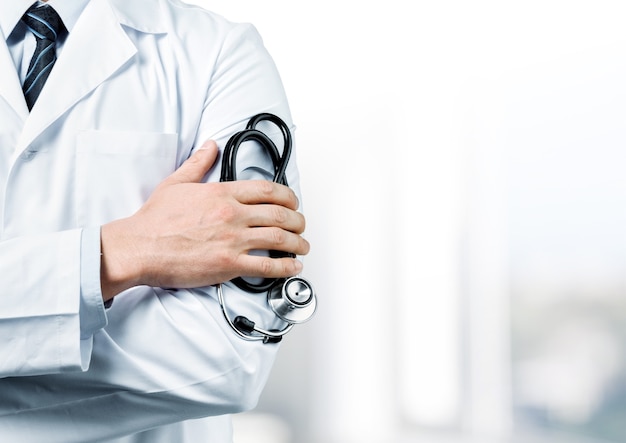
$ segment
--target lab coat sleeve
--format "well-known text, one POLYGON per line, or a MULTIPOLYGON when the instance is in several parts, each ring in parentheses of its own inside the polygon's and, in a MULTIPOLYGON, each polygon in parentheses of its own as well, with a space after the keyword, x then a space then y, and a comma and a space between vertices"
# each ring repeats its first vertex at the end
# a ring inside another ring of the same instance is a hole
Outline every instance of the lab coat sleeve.
MULTIPOLYGON (((267 379, 279 345, 247 341, 236 335, 225 321, 213 287, 190 290, 137 287, 118 295, 108 313, 108 327, 95 335, 90 369, 86 372, 0 380, 0 435, 18 435, 21 442, 84 442, 109 439, 187 419, 238 412, 254 407, 267 379), (31 426, 32 423, 45 423, 45 426, 31 426)), ((206 95, 191 145, 198 148, 206 139, 214 138, 222 148, 228 137, 245 126, 246 119, 259 112, 274 112, 293 126, 280 78, 255 29, 247 24, 234 27, 227 37, 206 88, 206 95)), ((268 309, 263 295, 245 294, 227 283, 225 293, 232 315, 246 315, 269 329, 280 325, 268 309)), ((240 162, 248 177, 266 177, 272 168, 252 145, 240 162)), ((297 189, 297 170, 294 157, 287 173, 290 184, 297 189)), ((217 180, 216 167, 209 175, 208 180, 217 180)))
POLYGON ((0 242, 0 274, 3 287, 0 296, 0 377, 32 375, 87 370, 91 353, 93 332, 103 327, 106 321, 99 289, 94 291, 89 288, 81 289, 82 272, 87 272, 87 267, 81 266, 82 244, 82 230, 75 230, 15 238, 0 242))

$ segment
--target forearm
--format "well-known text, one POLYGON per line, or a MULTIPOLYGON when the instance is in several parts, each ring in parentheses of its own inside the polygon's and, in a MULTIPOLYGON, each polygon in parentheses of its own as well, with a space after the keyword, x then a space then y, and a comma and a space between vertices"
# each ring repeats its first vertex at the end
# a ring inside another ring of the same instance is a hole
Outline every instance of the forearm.
MULTIPOLYGON (((236 412, 253 407, 256 402, 270 370, 278 347, 245 341, 234 335, 225 322, 212 289, 167 291, 142 287, 132 289, 118 297, 111 308, 109 328, 95 335, 94 351, 90 370, 82 373, 0 380, 0 435, 10 437, 13 429, 18 430, 26 423, 45 422, 46 426, 31 431, 46 433, 21 441, 82 442, 87 434, 105 439, 185 419, 236 412), (36 396, 23 393, 38 391, 36 396)), ((264 296, 231 297, 230 302, 234 310, 270 325, 273 320, 259 306, 264 296)))

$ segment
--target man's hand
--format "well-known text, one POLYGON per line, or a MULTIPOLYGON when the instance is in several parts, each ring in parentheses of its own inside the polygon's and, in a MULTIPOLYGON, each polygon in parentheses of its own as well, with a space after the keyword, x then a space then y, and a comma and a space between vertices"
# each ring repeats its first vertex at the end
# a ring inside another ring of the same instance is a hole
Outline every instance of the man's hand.
POLYGON ((160 184, 139 211, 132 216, 101 226, 102 253, 101 280, 103 299, 107 300, 124 290, 137 285, 184 288, 206 286, 223 282, 238 276, 275 278, 293 276, 302 270, 301 262, 292 258, 272 258, 248 254, 252 250, 278 250, 299 255, 308 254, 310 244, 301 236, 305 227, 305 218, 296 211, 298 204, 297 197, 288 187, 267 181, 240 181, 220 183, 200 183, 217 158, 217 146, 211 140, 196 152, 176 171, 160 184))

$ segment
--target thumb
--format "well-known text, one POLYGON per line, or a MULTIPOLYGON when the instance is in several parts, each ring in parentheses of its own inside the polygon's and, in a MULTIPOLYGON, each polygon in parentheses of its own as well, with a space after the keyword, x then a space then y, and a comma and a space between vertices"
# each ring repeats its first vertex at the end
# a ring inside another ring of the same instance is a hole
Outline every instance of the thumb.
POLYGON ((206 142, 191 155, 177 170, 164 180, 164 183, 170 184, 200 182, 215 162, 217 158, 218 150, 216 143, 212 140, 206 142))

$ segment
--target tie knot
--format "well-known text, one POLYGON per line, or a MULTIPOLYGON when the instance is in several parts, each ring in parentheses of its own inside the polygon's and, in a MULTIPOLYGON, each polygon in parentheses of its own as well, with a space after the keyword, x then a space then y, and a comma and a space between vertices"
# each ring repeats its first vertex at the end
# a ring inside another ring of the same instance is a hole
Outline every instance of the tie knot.
POLYGON ((22 18, 22 20, 35 36, 37 40, 46 39, 44 40, 56 41, 58 34, 65 28, 61 19, 55 10, 50 5, 44 5, 39 7, 35 4, 29 8, 22 18))

